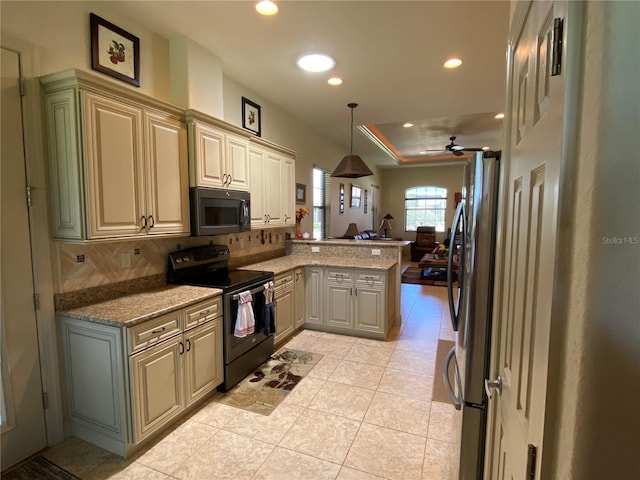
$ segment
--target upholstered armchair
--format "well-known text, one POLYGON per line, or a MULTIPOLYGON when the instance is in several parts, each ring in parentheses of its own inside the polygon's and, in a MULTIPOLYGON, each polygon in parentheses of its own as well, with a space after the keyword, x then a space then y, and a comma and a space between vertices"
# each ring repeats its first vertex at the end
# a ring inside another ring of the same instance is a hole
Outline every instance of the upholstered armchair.
POLYGON ((411 262, 419 262, 425 254, 432 253, 435 248, 439 246, 439 242, 435 241, 436 235, 436 230, 435 226, 418 226, 416 233, 416 240, 410 244, 411 248, 411 262))

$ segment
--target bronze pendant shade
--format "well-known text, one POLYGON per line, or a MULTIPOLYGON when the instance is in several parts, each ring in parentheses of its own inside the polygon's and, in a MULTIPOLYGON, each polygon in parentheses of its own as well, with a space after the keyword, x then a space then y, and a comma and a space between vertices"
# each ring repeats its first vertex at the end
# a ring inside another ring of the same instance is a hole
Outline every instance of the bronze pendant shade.
POLYGON ((348 106, 351 110, 351 137, 350 154, 344 157, 332 173, 331 177, 356 178, 373 175, 373 173, 367 166, 360 156, 353 154, 353 109, 359 105, 355 103, 349 103, 348 106))

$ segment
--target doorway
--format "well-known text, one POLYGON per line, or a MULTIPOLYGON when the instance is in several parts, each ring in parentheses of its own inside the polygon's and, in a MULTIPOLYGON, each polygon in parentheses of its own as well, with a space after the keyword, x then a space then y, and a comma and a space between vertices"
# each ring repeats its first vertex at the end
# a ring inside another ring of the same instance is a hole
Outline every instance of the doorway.
POLYGON ((1 365, 1 454, 3 470, 43 448, 47 444, 36 314, 36 297, 34 285, 24 145, 20 54, 3 47, 1 63, 2 74, 1 119, 1 133, 3 140, 1 146, 0 191, 1 200, 0 217, 0 326, 2 337, 0 357, 1 365))

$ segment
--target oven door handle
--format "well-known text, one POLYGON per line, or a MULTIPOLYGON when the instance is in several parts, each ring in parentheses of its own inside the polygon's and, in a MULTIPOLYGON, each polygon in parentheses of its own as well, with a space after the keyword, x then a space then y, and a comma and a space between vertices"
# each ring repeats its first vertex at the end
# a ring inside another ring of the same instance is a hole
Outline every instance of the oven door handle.
MULTIPOLYGON (((259 286, 248 291, 252 294, 258 293, 264 290, 264 286, 259 286)), ((233 300, 236 300, 240 298, 240 294, 234 294, 232 297, 233 300)), ((247 290, 244 290, 244 291, 240 293, 243 293, 247 290)))

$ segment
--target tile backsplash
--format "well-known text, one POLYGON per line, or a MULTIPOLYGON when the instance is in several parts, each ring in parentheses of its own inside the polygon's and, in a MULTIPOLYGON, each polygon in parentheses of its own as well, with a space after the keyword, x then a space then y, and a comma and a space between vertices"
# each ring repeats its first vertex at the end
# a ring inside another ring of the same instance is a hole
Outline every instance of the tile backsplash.
POLYGON ((54 245, 57 262, 57 278, 56 293, 61 294, 128 281, 166 274, 168 252, 184 248, 201 245, 216 244, 225 244, 229 246, 231 254, 230 267, 235 268, 284 255, 286 236, 293 233, 292 227, 280 228, 206 237, 147 238, 96 243, 87 243, 81 244, 56 242, 54 245))

